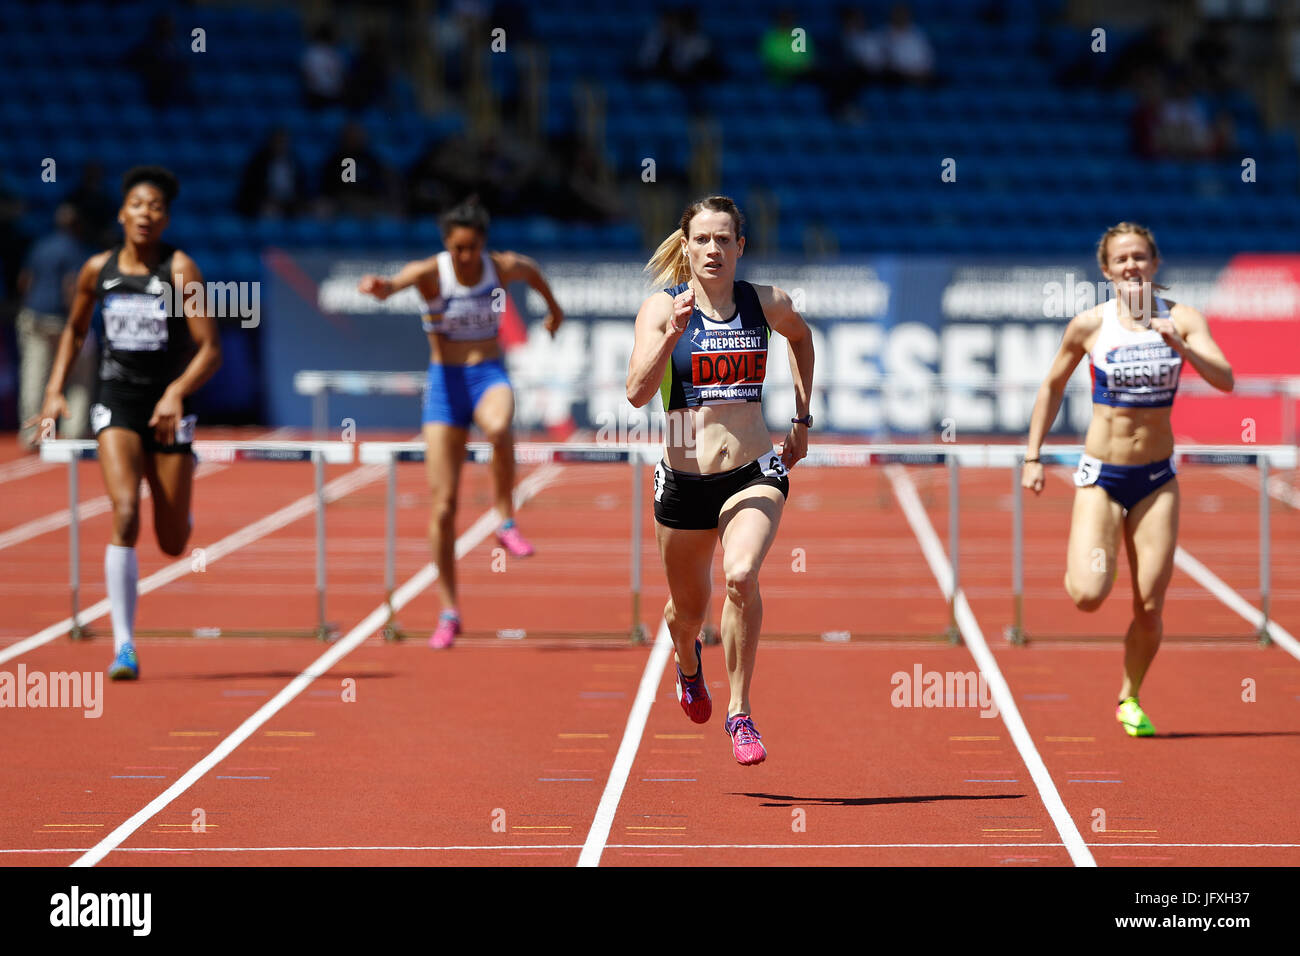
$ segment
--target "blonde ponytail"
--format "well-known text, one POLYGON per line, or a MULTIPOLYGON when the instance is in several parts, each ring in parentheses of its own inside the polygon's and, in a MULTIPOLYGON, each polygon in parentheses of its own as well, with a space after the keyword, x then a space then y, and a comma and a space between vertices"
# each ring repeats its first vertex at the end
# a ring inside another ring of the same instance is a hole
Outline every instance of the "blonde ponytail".
POLYGON ((696 201, 687 206, 680 219, 678 229, 662 242, 643 270, 654 276, 654 285, 660 288, 668 287, 689 281, 691 277, 689 258, 682 247, 682 238, 686 237, 690 222, 699 212, 707 210, 727 213, 731 216, 737 237, 744 237, 745 217, 733 200, 725 196, 710 196, 696 201))
POLYGON ((683 230, 679 227, 661 243, 643 270, 653 275, 653 286, 659 288, 670 287, 688 281, 690 277, 689 261, 682 247, 683 230))

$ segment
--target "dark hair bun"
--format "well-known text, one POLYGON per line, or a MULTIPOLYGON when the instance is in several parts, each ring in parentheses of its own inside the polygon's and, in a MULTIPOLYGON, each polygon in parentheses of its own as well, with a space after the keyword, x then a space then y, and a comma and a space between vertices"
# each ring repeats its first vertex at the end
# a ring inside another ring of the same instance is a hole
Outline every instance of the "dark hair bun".
POLYGON ((173 202, 179 193, 179 183, 177 177, 169 170, 164 167, 155 165, 135 166, 127 171, 122 180, 122 193, 124 197, 137 185, 141 183, 147 183, 156 187, 163 193, 165 201, 168 206, 173 202))

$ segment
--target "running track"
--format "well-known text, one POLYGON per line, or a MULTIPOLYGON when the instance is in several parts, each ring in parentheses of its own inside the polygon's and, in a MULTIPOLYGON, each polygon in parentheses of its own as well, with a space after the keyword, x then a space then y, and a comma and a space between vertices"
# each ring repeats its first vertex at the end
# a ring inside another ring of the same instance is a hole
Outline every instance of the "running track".
MULTIPOLYGON (((1300 796, 1294 752, 1300 726, 1300 661, 1280 647, 1257 648, 1250 625, 1181 569, 1175 573, 1166 614, 1167 639, 1142 695, 1161 736, 1131 741, 1112 720, 1129 592, 1126 565, 1106 606, 1093 616, 1076 612, 1060 590, 1071 491, 1063 480, 1026 502, 1026 621, 1033 643, 1011 648, 1001 637, 1010 617, 1009 476, 1003 471, 963 471, 961 579, 971 615, 1025 731, 1018 741, 1005 707, 986 719, 977 707, 893 707, 895 673, 976 671, 975 648, 920 637, 944 630, 948 608, 918 528, 899 504, 912 488, 923 516, 946 544, 946 476, 941 469, 796 470, 791 504, 763 573, 766 620, 753 699, 770 758, 756 769, 736 766, 720 724, 726 703, 721 648, 706 648, 704 662, 715 697, 715 719, 703 727, 687 722, 673 698, 671 654, 628 645, 628 467, 568 465, 546 474, 521 467, 522 521, 539 555, 502 566, 479 518, 491 505, 486 469, 468 467, 460 510, 462 610, 472 633, 447 655, 423 647, 437 604, 427 575, 399 616, 417 639, 388 645, 373 636, 382 589, 383 475, 360 466, 329 468, 329 612, 345 638, 335 646, 291 638, 142 638, 140 684, 106 685, 103 718, 84 719, 80 710, 2 709, 0 764, 25 770, 0 777, 2 865, 577 865, 1071 865, 1300 865, 1300 796), (311 681, 299 677, 324 654, 347 650, 311 681), (501 629, 526 629, 525 640, 498 639, 501 629), (850 631, 849 642, 820 640, 831 631, 850 631)), ((310 468, 261 463, 213 470, 196 483, 194 546, 221 554, 141 597, 140 628, 308 629, 315 620, 311 510, 293 507, 311 488, 310 468)), ((1249 603, 1257 604, 1254 491, 1222 468, 1185 468, 1181 545, 1249 603)), ((9 648, 67 617, 67 527, 26 537, 0 551, 0 640, 9 648)), ((6 442, 0 468, 9 502, 0 535, 68 506, 64 468, 33 468, 6 442)), ((1300 515, 1274 501, 1273 617, 1292 634, 1300 632, 1300 515)), ((111 654, 106 616, 91 643, 57 638, 13 658, 0 648, 0 670, 101 671, 111 654)), ((399 469, 399 585, 424 568, 427 506, 420 467, 399 469)), ((83 521, 83 608, 103 598, 101 559, 110 521, 104 511, 83 521)), ((643 621, 654 631, 665 594, 645 501, 643 621)), ((146 503, 140 546, 141 580, 176 563, 157 552, 146 503)), ((82 463, 82 502, 103 494, 95 463, 82 463)))

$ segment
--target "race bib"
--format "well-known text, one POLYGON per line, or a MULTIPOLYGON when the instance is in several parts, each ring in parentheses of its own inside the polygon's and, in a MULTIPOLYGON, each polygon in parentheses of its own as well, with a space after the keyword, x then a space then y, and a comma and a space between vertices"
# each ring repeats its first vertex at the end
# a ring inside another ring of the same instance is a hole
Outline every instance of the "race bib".
POLYGON ((664 464, 661 462, 656 465, 654 476, 654 501, 661 502, 666 482, 666 476, 664 472, 664 464))
POLYGON ((168 348, 168 305, 165 297, 128 293, 111 294, 105 298, 102 312, 106 337, 110 348, 120 351, 161 351, 168 348))
POLYGON ((1080 459, 1079 465, 1073 477, 1074 483, 1077 487, 1085 487, 1095 484, 1099 478, 1102 464, 1101 460, 1083 453, 1080 459))
POLYGON ((771 452, 759 456, 756 461, 764 475, 769 477, 782 478, 787 476, 788 472, 781 459, 779 452, 774 447, 771 452))

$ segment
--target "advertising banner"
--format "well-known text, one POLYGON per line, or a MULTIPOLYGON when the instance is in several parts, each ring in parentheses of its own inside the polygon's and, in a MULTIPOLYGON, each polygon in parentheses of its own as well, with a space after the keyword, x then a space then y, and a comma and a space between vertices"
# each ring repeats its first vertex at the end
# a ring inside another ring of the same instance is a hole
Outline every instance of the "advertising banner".
MULTIPOLYGON (((1113 294, 1090 259, 1011 264, 980 259, 878 256, 822 263, 743 259, 737 277, 784 288, 810 327, 816 351, 814 413, 818 431, 878 439, 955 435, 1024 438, 1037 389, 1048 371, 1070 317, 1113 294)), ((646 410, 632 410, 624 394, 636 314, 650 290, 639 259, 545 258, 540 264, 568 318, 553 339, 541 325, 545 305, 538 293, 518 283, 508 290, 501 334, 515 395, 518 429, 650 427, 662 410, 657 396, 646 410)), ((311 420, 311 401, 293 390, 293 374, 301 369, 422 372, 427 367, 428 345, 418 322, 424 306, 411 288, 382 303, 356 290, 363 274, 393 275, 407 259, 269 252, 265 258, 268 287, 263 330, 264 389, 272 425, 306 426, 311 420)), ((1238 441, 1249 421, 1259 442, 1280 441, 1296 402, 1277 397, 1277 383, 1249 384, 1257 376, 1300 376, 1300 256, 1240 256, 1231 261, 1165 267, 1158 275, 1166 297, 1201 310, 1244 387, 1231 397, 1211 392, 1186 362, 1175 412, 1175 433, 1184 440, 1238 441)), ((359 427, 419 428, 418 396, 341 396, 331 400, 331 428, 347 417, 359 427)), ((790 367, 783 338, 773 334, 765 366, 764 411, 772 430, 783 430, 794 409, 790 367)), ((1087 358, 1077 367, 1053 431, 1078 436, 1092 415, 1087 358)))

